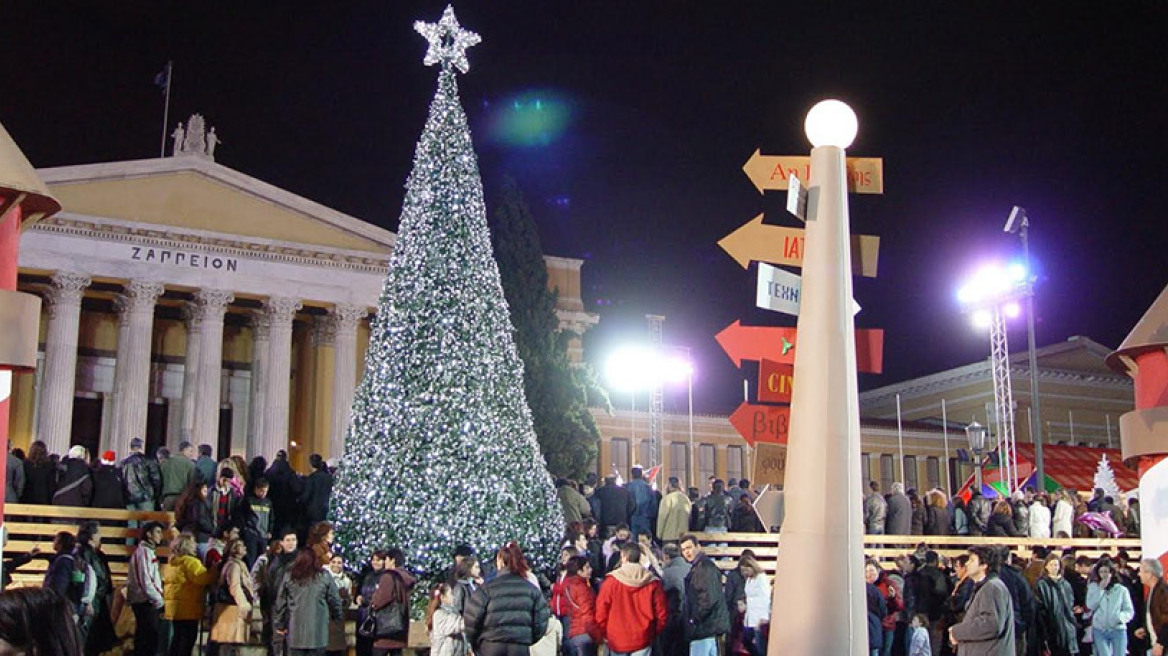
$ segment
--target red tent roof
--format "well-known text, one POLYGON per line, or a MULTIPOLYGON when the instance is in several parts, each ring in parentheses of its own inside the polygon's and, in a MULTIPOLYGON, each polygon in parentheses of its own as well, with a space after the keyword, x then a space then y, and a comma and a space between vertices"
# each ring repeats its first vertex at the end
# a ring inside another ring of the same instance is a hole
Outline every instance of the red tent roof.
MULTIPOLYGON (((1046 475, 1058 481, 1063 487, 1082 492, 1093 491, 1095 474, 1103 455, 1107 456, 1108 462, 1114 473, 1118 488, 1126 493, 1139 487, 1138 473, 1123 464, 1121 450, 1079 446, 1051 445, 1043 444, 1044 468, 1046 475)), ((1020 478, 1029 478, 1033 470, 1034 447, 1032 443, 1016 443, 1018 474, 1020 478)))
MULTIPOLYGON (((1043 449, 1045 475, 1058 482, 1062 487, 1081 492, 1091 492, 1095 486, 1094 479, 1100 461, 1105 454, 1115 475, 1117 486, 1125 493, 1138 488, 1138 473, 1123 464, 1120 450, 1080 446, 1052 445, 1044 444, 1043 449)), ((1017 478, 1019 482, 1028 480, 1034 472, 1034 445, 1030 443, 1016 443, 1017 478)), ((983 472, 983 480, 987 484, 1000 480, 998 475, 1000 470, 996 467, 988 468, 983 472)), ((973 480, 971 475, 959 493, 966 497, 973 480)))

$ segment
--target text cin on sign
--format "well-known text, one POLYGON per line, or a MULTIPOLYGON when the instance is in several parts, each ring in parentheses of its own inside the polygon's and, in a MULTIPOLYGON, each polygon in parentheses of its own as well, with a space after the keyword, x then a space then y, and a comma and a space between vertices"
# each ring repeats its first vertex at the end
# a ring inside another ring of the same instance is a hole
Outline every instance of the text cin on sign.
POLYGON ((238 271, 238 260, 234 258, 168 249, 145 247, 131 246, 130 259, 134 261, 148 262, 193 268, 230 271, 238 271))
POLYGON ((759 375, 758 398, 760 402, 769 403, 790 403, 793 391, 793 380, 794 366, 790 364, 783 364, 764 359, 760 362, 759 375))

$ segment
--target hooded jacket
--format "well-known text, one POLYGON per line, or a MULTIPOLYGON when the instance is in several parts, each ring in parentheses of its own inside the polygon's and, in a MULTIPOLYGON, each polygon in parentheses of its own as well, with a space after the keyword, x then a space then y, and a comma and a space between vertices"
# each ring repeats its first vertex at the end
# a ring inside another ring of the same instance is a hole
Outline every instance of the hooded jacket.
POLYGON ((668 613, 665 595, 660 581, 639 563, 625 563, 605 577, 596 604, 596 623, 612 652, 627 653, 643 649, 651 645, 655 637, 665 629, 668 613))

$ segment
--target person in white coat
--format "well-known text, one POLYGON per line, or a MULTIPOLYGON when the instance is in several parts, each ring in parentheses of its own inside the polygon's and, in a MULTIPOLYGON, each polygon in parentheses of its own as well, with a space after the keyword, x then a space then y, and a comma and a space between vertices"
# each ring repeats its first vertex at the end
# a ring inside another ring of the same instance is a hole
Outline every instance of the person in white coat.
POLYGON ((1060 538, 1068 538, 1073 536, 1074 504, 1069 492, 1064 489, 1059 491, 1057 500, 1053 508, 1052 529, 1053 537, 1060 538))
POLYGON ((1029 529, 1028 533, 1030 538, 1051 538, 1052 534, 1051 530, 1052 522, 1051 510, 1048 507, 1048 502, 1045 494, 1036 496, 1029 509, 1029 529))
POLYGON ((745 579, 745 586, 744 590, 746 609, 744 613, 742 643, 750 656, 764 656, 767 652, 767 644, 764 638, 764 625, 768 623, 771 615, 771 585, 768 577, 755 559, 748 555, 743 555, 739 561, 739 569, 745 579))

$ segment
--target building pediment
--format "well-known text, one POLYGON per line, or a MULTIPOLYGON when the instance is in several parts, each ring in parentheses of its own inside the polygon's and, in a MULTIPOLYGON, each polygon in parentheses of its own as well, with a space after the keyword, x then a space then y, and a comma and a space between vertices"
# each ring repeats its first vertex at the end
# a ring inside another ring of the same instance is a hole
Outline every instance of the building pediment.
POLYGON ((39 173, 68 214, 112 219, 175 229, 207 232, 388 255, 395 240, 395 234, 204 158, 185 156, 166 158, 39 169, 39 173))

